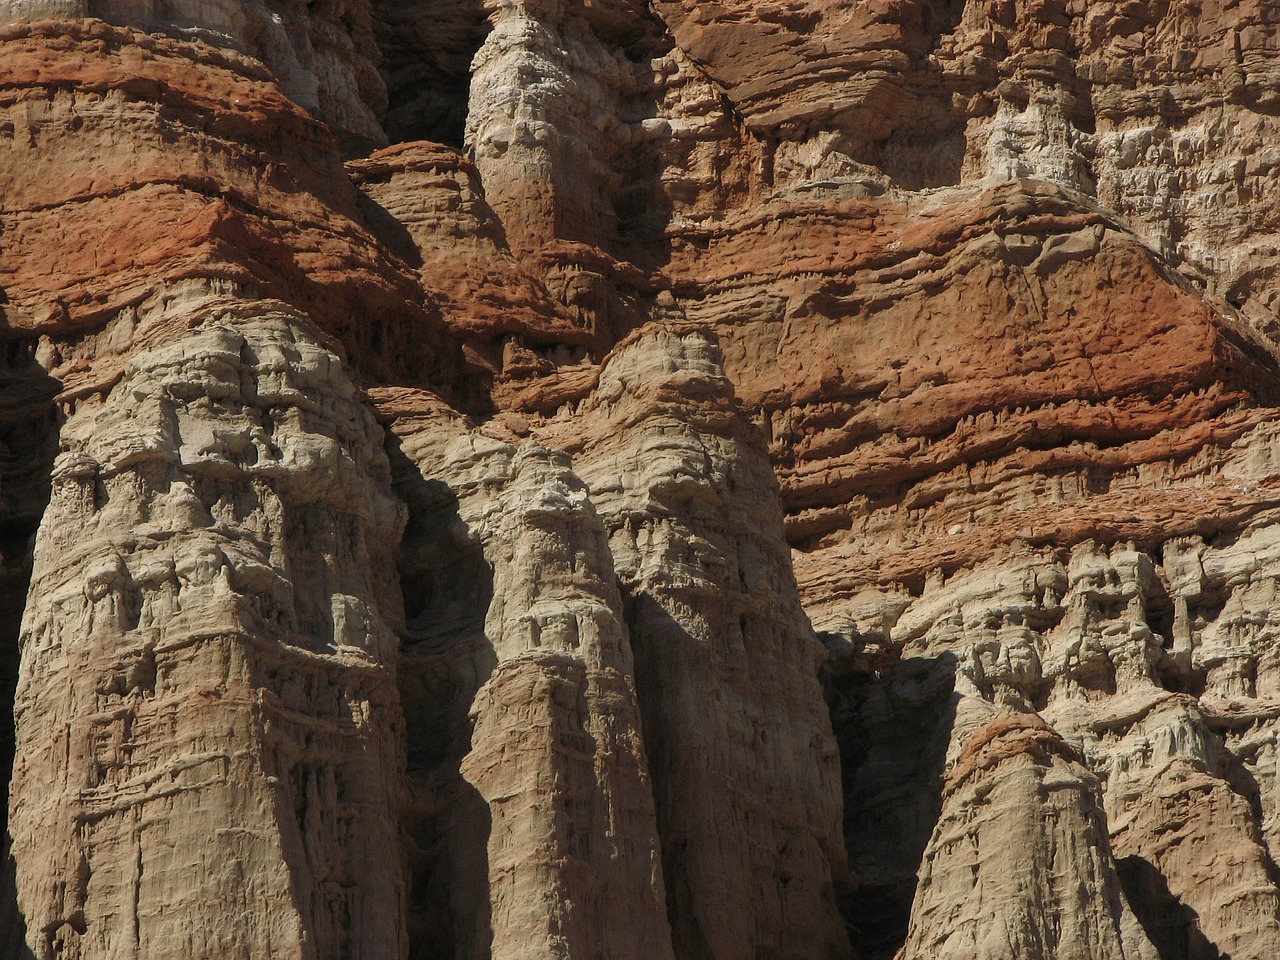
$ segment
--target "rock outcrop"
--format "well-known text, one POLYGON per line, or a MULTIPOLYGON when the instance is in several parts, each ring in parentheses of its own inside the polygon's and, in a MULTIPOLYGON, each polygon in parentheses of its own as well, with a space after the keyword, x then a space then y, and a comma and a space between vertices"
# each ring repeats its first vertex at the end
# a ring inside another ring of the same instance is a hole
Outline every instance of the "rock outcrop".
POLYGON ((776 958, 847 955, 846 938, 835 906, 835 883, 845 879, 835 752, 815 674, 821 648, 800 606, 785 547, 775 485, 764 450, 745 427, 715 345, 705 334, 670 321, 658 332, 644 328, 606 359, 596 391, 582 406, 547 423, 547 433, 573 453, 607 527, 628 610, 664 857, 670 919, 680 957, 771 956, 776 958))
POLYGON ((415 882, 423 892, 409 907, 427 942, 440 931, 452 931, 453 950, 417 946, 412 955, 541 957, 672 956, 654 808, 622 602, 603 526, 567 456, 530 440, 520 446, 480 432, 430 396, 393 392, 381 399, 404 463, 397 483, 412 511, 400 564, 408 618, 401 667, 401 691, 408 714, 415 882))
POLYGON ((695 2, 691 0, 346 0, 340 3, 22 1, 0 9, 0 586, 0 692, 16 721, 0 727, 8 816, 0 896, 0 960, 207 958, 813 960, 1254 958, 1280 955, 1280 627, 1280 320, 1276 266, 1277 4, 1050 0, 695 2))
POLYGON ((112 24, 168 34, 246 54, 266 67, 274 84, 292 101, 317 115, 352 145, 380 145, 386 138, 377 116, 387 103, 386 86, 377 68, 381 55, 374 40, 372 11, 368 3, 336 4, 297 4, 274 0, 186 2, 167 0, 11 0, 0 13, 0 23, 50 18, 65 21, 97 18, 112 24))
POLYGON ((11 832, 20 906, 35 957, 395 955, 405 943, 401 870, 384 854, 398 842, 397 810, 402 787, 403 723, 394 688, 399 610, 392 552, 404 517, 375 428, 339 360, 288 310, 228 305, 189 313, 189 335, 136 353, 110 391, 78 400, 60 430, 50 503, 35 539, 35 565, 22 629, 11 832))
MULTIPOLYGON (((902 957, 990 957, 1155 958, 1156 952, 1125 902, 1108 839, 1107 818, 1101 807, 1098 783, 1058 734, 1037 717, 1016 714, 988 721, 967 737, 944 786, 942 810, 921 866, 919 891, 902 957)), ((980 721, 970 714, 987 712, 980 702, 957 712, 957 730, 980 721)))

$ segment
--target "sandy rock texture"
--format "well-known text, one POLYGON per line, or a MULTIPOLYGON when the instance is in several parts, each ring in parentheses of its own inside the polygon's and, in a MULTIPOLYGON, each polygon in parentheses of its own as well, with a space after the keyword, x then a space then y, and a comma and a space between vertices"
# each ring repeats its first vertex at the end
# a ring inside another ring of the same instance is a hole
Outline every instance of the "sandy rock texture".
POLYGON ((425 936, 415 956, 672 957, 653 800, 635 687, 635 670, 618 586, 602 523, 567 455, 532 441, 514 443, 481 431, 428 395, 387 391, 376 396, 396 438, 397 486, 412 510, 401 562, 407 618, 400 683, 407 714, 415 893, 409 915, 425 936), (453 943, 426 946, 443 933, 453 943))
MULTIPOLYGON (((905 955, 945 957, 1034 956, 1120 958, 1158 956, 1124 898, 1108 840, 1107 819, 1101 807, 1097 781, 1059 735, 1038 717, 1015 715, 987 722, 968 736, 945 781, 942 810, 919 871, 920 892, 914 903, 905 955), (1037 817, 1012 815, 1012 811, 1036 809, 1037 817), (968 895, 958 904, 955 891, 968 887, 968 895)), ((957 714, 957 729, 979 721, 966 712, 957 714)))
POLYGON ((287 311, 210 306, 186 319, 194 328, 187 336, 133 355, 113 389, 79 401, 60 429, 50 501, 41 524, 20 644, 22 656, 15 705, 18 746, 9 829, 28 941, 36 957, 149 956, 387 956, 404 946, 403 879, 382 852, 396 842, 404 732, 394 681, 399 607, 389 554, 405 517, 392 495, 386 453, 339 360, 287 311))
POLYGON ((267 67, 279 90, 291 100, 316 114, 353 145, 380 145, 387 139, 376 115, 387 106, 387 87, 376 67, 382 57, 373 39, 373 20, 368 3, 308 4, 274 0, 245 2, 230 0, 10 0, 0 11, 0 23, 48 19, 67 21, 95 18, 113 24, 197 40, 248 55, 267 67))
POLYGON ((1280 320, 1276 267, 1280 5, 1270 0, 1084 3, 1079 0, 717 0, 20 1, 0 5, 0 711, 5 857, 0 873, 0 960, 656 958, 660 960, 1267 960, 1280 954, 1280 320))
POLYGON ((848 946, 835 904, 835 882, 845 880, 834 744, 813 671, 822 650, 800 606, 785 547, 775 484, 760 440, 746 429, 717 346, 703 331, 669 322, 656 332, 644 327, 616 349, 604 364, 596 391, 580 408, 547 424, 548 433, 571 451, 604 519, 629 614, 668 891, 668 909, 679 956, 846 956, 848 946), (748 912, 732 909, 737 903, 752 903, 748 912))

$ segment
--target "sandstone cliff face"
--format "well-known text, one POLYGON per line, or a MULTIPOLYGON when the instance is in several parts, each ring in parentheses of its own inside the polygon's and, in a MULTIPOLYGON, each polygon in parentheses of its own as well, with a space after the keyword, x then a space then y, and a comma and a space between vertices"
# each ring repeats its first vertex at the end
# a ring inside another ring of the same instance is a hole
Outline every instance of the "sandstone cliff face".
POLYGON ((536 957, 671 956, 655 816, 622 603, 604 531, 585 484, 572 470, 567 456, 532 441, 518 445, 485 435, 429 397, 393 394, 379 406, 389 416, 406 467, 397 481, 414 511, 401 566, 409 615, 400 686, 409 714, 416 878, 425 888, 409 907, 428 941, 440 930, 456 930, 454 950, 417 946, 418 955, 536 957))
POLYGON ((22 662, 15 705, 18 743, 10 823, 20 905, 35 956, 386 955, 400 951, 404 939, 401 878, 382 853, 396 841, 403 726, 393 684, 399 606, 388 556, 404 515, 390 494, 386 457, 340 363, 288 312, 210 306, 188 316, 191 334, 133 355, 113 389, 78 402, 61 427, 50 502, 41 525, 21 640, 22 662))
POLYGON ((547 431, 573 453, 607 527, 629 614, 668 889, 668 911, 680 956, 845 956, 848 945, 836 911, 834 883, 843 878, 835 752, 813 670, 821 649, 800 607, 785 551, 775 487, 764 452, 742 423, 718 350, 704 334, 670 323, 660 332, 643 329, 606 360, 594 394, 579 408, 548 423, 547 431))
POLYGON ((16 721, 0 730, 8 803, 0 956, 20 958, 789 958, 1269 958, 1280 953, 1277 600, 1280 569, 1275 203, 1276 7, 1272 2, 1088 3, 1075 0, 754 4, 585 0, 141 3, 51 1, 0 9, 0 555, 0 690, 16 721))
MULTIPOLYGON (((1126 904, 1108 843, 1107 818, 1100 805, 1098 783, 1056 733, 1038 718, 1015 715, 987 722, 968 736, 944 786, 942 809, 919 872, 920 892, 913 905, 910 930, 902 955, 943 957, 1035 956, 1121 958, 1158 956, 1126 904), (1034 818, 1013 812, 1035 809, 1034 818)), ((981 704, 966 704, 967 710, 957 710, 957 730, 981 721, 969 714, 986 712, 981 704)))
POLYGON ((173 2, 169 0, 11 0, 0 13, 0 22, 54 18, 63 21, 98 18, 109 23, 179 36, 250 55, 266 67, 281 93, 326 121, 342 136, 374 145, 386 140, 376 114, 387 98, 385 84, 376 68, 381 56, 373 38, 373 21, 368 4, 303 5, 284 2, 236 2, 220 0, 209 2, 173 2))

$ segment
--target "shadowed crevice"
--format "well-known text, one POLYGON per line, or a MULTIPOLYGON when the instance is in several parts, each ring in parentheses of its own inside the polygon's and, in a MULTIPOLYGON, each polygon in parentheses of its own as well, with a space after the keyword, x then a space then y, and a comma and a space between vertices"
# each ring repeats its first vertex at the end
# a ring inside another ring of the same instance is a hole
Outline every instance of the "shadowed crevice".
POLYGON ((24 960, 32 956, 26 945, 25 922, 16 902, 15 865, 10 855, 11 839, 8 829, 10 782, 16 747, 13 710, 20 663, 19 635, 32 573, 32 549, 36 531, 49 500, 51 470, 57 449, 58 419, 53 399, 61 385, 34 362, 34 341, 14 340, 0 346, 0 836, 4 855, 0 859, 0 960, 24 960))
POLYGON ((443 482, 426 480, 392 437, 386 444, 397 492, 410 509, 398 563, 406 618, 397 677, 405 724, 408 795, 402 820, 408 881, 409 960, 470 960, 489 956, 491 938, 488 846, 492 818, 486 800, 460 774, 460 764, 471 748, 471 721, 468 714, 477 692, 496 667, 496 657, 485 633, 485 619, 493 597, 493 573, 478 543, 469 538, 454 492, 443 482))
POLYGON ((941 810, 944 767, 954 719, 956 657, 947 653, 935 659, 913 658, 876 671, 865 654, 841 637, 824 636, 832 656, 823 667, 822 676, 840 754, 846 849, 849 857, 851 884, 841 895, 841 910, 862 960, 890 960, 906 940, 920 863, 941 810))
POLYGON ((463 146, 470 89, 470 63, 489 33, 489 24, 481 0, 374 0, 375 38, 382 54, 381 71, 388 91, 388 106, 380 120, 392 143, 420 140, 430 140, 459 148, 463 146))
POLYGON ((1165 878, 1149 860, 1137 855, 1117 859, 1117 868, 1125 896, 1148 937, 1159 952, 1160 960, 1233 960, 1225 954, 1199 929, 1199 915, 1171 892, 1165 878))
POLYGON ((694 782, 681 767, 678 730, 698 727, 692 706, 700 701, 694 677, 689 670, 671 670, 671 663, 690 663, 690 648, 695 645, 686 628, 672 618, 656 599, 646 591, 624 591, 625 616, 630 632, 641 724, 652 781, 668 916, 676 951, 681 960, 713 960, 714 955, 700 924, 697 891, 691 874, 690 847, 697 840, 690 835, 681 814, 684 807, 693 805, 687 794, 694 782))

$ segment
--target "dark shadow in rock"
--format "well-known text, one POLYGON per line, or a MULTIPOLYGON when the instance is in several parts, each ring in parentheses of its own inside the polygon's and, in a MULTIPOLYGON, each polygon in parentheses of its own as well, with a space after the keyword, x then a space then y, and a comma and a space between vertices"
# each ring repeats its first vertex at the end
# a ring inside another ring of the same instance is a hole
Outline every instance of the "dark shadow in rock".
MULTIPOLYGON (((688 162, 688 157, 675 152, 667 134, 635 143, 617 151, 611 163, 617 184, 611 198, 612 237, 608 240, 609 252, 619 260, 632 262, 646 271, 658 272, 670 261, 671 241, 668 231, 675 209, 663 178, 669 166, 688 162)), ((647 63, 677 46, 664 24, 650 9, 649 15, 631 23, 628 37, 601 38, 615 44, 636 64, 647 63)), ((637 86, 624 99, 620 121, 632 129, 641 130, 645 121, 660 118, 662 91, 651 73, 636 69, 637 86)))
MULTIPOLYGON (((637 700, 653 792, 667 904, 675 955, 682 960, 712 960, 724 956, 746 957, 749 942, 759 958, 796 955, 790 945, 783 948, 759 922, 760 910, 751 911, 747 884, 765 884, 757 865, 749 866, 745 856, 757 857, 791 828, 796 795, 771 783, 736 752, 737 718, 760 702, 763 689, 748 678, 787 665, 773 653, 790 627, 767 601, 755 606, 747 589, 740 593, 728 572, 715 585, 681 583, 680 573, 664 572, 637 584, 620 577, 633 658, 637 700), (749 914, 725 920, 724 902, 749 914), (763 798, 776 798, 787 806, 774 810, 760 805, 763 798), (751 835, 750 850, 738 845, 743 834, 751 835)), ((824 849, 823 839, 839 842, 833 831, 786 865, 788 842, 779 842, 773 867, 782 901, 800 888, 834 914, 842 865, 838 850, 824 849)), ((807 945, 812 957, 843 956, 843 947, 831 942, 807 945)), ((693 529, 711 541, 732 535, 696 520, 693 529)), ((778 714, 769 721, 775 728, 794 723, 795 715, 778 714)), ((773 775, 779 779, 808 775, 791 770, 773 775)), ((770 681, 785 685, 787 677, 770 681)))
POLYGON ((841 894, 841 910, 862 960, 889 960, 905 942, 920 864, 940 811, 945 761, 955 717, 956 658, 948 653, 934 659, 918 658, 880 666, 859 643, 829 634, 821 635, 831 654, 821 673, 840 753, 845 812, 845 843, 849 858, 851 885, 841 894))
POLYGON ((623 590, 624 612, 630 634, 642 730, 652 783, 667 907, 676 955, 683 960, 713 960, 714 954, 703 933, 690 868, 690 848, 698 843, 691 835, 680 808, 697 802, 691 793, 701 788, 703 772, 681 763, 680 743, 686 731, 702 727, 698 706, 707 694, 709 670, 702 657, 691 652, 696 643, 685 627, 674 619, 651 593, 623 590))
POLYGON ((1197 913, 1179 900, 1170 890, 1165 879, 1151 862, 1140 856, 1134 855, 1117 860, 1117 867, 1125 897, 1162 960, 1231 960, 1230 956, 1224 953, 1200 931, 1197 913))
POLYGON ((493 594, 493 571, 459 514, 457 498, 445 482, 424 479, 393 437, 387 445, 396 491, 409 507, 409 518, 402 542, 399 565, 406 618, 398 667, 398 684, 405 725, 408 794, 403 821, 409 882, 408 925, 411 960, 486 960, 491 942, 488 848, 491 820, 486 800, 460 775, 460 764, 471 748, 472 726, 468 714, 475 695, 493 671, 497 660, 483 628, 493 594))
POLYGON ((15 862, 7 852, 11 844, 11 838, 6 830, 3 840, 6 853, 0 867, 0 891, 3 891, 3 902, 0 906, 0 960, 35 960, 35 956, 27 944, 25 919, 17 905, 15 893, 15 862))
POLYGON ((422 257, 414 240, 406 225, 365 193, 361 192, 357 197, 357 205, 362 217, 363 224, 386 248, 415 270, 422 267, 422 257))
POLYGON ((388 91, 388 106, 380 120, 392 143, 426 139, 460 148, 463 144, 469 99, 471 62, 491 29, 481 0, 374 0, 375 37, 383 57, 381 71, 388 91))
POLYGON ((873 165, 886 172, 895 186, 910 190, 918 190, 960 183, 967 148, 966 123, 964 118, 944 115, 922 119, 919 126, 909 126, 895 131, 892 135, 857 152, 856 159, 873 165))
POLYGON ((16 901, 14 863, 9 853, 11 841, 7 828, 10 777, 16 748, 13 708, 20 663, 19 636, 32 570, 32 550, 36 532, 50 497, 50 476, 58 445, 58 414, 53 400, 62 386, 34 361, 35 340, 12 340, 0 346, 0 835, 3 839, 3 856, 0 862, 0 960, 23 960, 32 956, 26 945, 25 924, 16 901))

